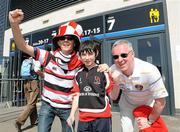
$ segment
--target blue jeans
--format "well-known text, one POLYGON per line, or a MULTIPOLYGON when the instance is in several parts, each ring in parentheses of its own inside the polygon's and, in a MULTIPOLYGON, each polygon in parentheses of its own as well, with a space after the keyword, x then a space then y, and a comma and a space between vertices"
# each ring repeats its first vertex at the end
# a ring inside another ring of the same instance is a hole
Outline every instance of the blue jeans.
POLYGON ((83 122, 79 121, 78 126, 78 132, 112 132, 112 122, 111 118, 98 118, 98 119, 91 121, 87 122, 83 122))
POLYGON ((44 101, 42 101, 42 103, 39 114, 38 131, 39 132, 49 132, 51 131, 51 127, 53 122, 56 115, 58 116, 61 122, 62 130, 62 131, 60 129, 60 132, 67 132, 71 132, 71 128, 67 125, 66 121, 70 114, 71 109, 69 108, 57 108, 53 107, 48 103, 44 101))

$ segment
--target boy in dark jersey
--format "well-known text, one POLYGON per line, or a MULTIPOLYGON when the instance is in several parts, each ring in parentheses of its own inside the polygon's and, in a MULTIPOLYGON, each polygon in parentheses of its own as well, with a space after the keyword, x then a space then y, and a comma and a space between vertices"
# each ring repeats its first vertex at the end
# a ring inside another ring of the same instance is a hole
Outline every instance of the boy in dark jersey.
POLYGON ((111 92, 113 84, 112 80, 108 73, 101 72, 97 72, 98 64, 96 64, 96 56, 97 58, 99 52, 98 47, 98 43, 94 41, 87 40, 81 44, 79 52, 80 58, 84 65, 83 67, 76 75, 74 83, 74 87, 72 90, 75 94, 74 93, 72 108, 71 113, 67 121, 67 122, 70 126, 74 121, 74 116, 77 109, 78 107, 79 111, 79 115, 78 132, 111 132, 112 130, 111 111, 111 107, 109 101, 108 94, 111 92))

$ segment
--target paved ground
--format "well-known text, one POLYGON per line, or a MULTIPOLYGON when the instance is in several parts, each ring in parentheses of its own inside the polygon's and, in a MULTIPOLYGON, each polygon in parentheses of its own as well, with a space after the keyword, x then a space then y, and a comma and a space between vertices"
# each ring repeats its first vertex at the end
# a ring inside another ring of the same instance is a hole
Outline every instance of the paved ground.
MULTIPOLYGON (((15 119, 17 116, 21 111, 23 107, 18 107, 16 108, 0 109, 0 132, 16 132, 16 130, 14 126, 14 123, 15 119)), ((168 116, 164 116, 163 114, 163 117, 168 126, 169 132, 180 132, 180 117, 168 116)), ((112 116, 113 126, 113 132, 120 132, 119 127, 119 113, 117 112, 113 112, 113 118, 112 116)), ((37 130, 37 126, 31 127, 29 125, 29 119, 22 128, 23 132, 36 132, 37 130)), ((60 128, 61 128, 60 122, 58 118, 56 118, 53 124, 51 132, 60 132, 60 128)))

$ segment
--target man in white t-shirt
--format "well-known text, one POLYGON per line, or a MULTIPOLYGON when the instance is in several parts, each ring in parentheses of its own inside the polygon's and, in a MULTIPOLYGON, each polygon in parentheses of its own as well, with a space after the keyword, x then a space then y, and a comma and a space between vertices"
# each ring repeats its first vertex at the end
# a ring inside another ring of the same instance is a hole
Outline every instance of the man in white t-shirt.
POLYGON ((129 41, 125 40, 119 40, 114 43, 114 44, 112 48, 112 54, 114 61, 115 65, 114 63, 111 67, 112 76, 115 83, 111 97, 113 100, 117 99, 121 88, 122 90, 122 94, 119 103, 120 107, 121 123, 121 131, 124 132, 133 132, 134 130, 134 122, 136 119, 139 129, 141 130, 147 128, 158 119, 165 106, 166 102, 165 97, 169 96, 168 95, 168 94, 165 87, 160 73, 156 67, 156 66, 144 61, 137 58, 135 58, 134 53, 132 46, 132 45, 129 41), (134 117, 132 113, 135 108, 143 105, 147 105, 152 107, 153 108, 151 113, 149 114, 148 118, 143 117, 135 118, 134 117))

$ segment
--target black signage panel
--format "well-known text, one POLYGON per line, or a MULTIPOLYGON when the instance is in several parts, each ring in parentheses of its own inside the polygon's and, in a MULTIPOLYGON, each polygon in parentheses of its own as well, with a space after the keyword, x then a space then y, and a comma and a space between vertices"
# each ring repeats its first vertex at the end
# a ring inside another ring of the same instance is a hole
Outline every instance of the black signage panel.
POLYGON ((56 33, 57 35, 58 27, 56 27, 46 30, 42 31, 32 34, 32 43, 33 47, 36 46, 38 46, 52 43, 52 39, 54 35, 55 37, 56 33))
POLYGON ((27 35, 24 35, 25 42, 29 45, 32 44, 31 34, 27 35))
POLYGON ((77 23, 80 24, 82 27, 84 32, 84 36, 82 37, 86 37, 92 35, 92 36, 100 34, 104 33, 103 32, 103 16, 100 16, 96 17, 80 21, 77 23))
POLYGON ((158 4, 154 4, 145 6, 132 9, 118 12, 113 13, 105 15, 106 31, 106 33, 112 32, 125 30, 150 26, 162 24, 164 24, 164 20, 163 7, 162 3, 156 3, 158 4))

